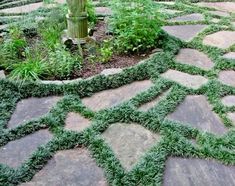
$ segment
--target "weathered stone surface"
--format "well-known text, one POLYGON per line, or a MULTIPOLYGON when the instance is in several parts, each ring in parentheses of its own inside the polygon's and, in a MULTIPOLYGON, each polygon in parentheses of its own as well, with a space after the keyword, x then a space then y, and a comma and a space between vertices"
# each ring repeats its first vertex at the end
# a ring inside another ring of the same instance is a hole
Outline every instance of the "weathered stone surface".
POLYGON ((223 56, 223 57, 227 59, 235 59, 235 52, 230 52, 226 54, 223 56))
POLYGON ((230 16, 230 14, 226 12, 220 11, 209 11, 209 13, 211 13, 213 15, 221 16, 222 17, 226 17, 230 16))
POLYGON ((198 75, 192 75, 178 71, 174 70, 168 70, 168 71, 162 74, 161 76, 164 78, 169 79, 185 86, 196 89, 200 88, 200 87, 208 82, 208 80, 202 76, 198 75))
POLYGON ((204 18, 202 14, 195 13, 193 14, 185 15, 170 19, 169 21, 172 22, 180 22, 195 21, 203 21, 204 19, 204 18))
POLYGON ((46 130, 41 130, 39 131, 22 138, 21 139, 9 142, 8 144, 0 148, 0 162, 1 164, 5 164, 11 167, 16 168, 20 166, 23 162, 27 160, 34 151, 41 145, 45 144, 51 140, 52 136, 49 132, 49 131, 45 129, 46 130))
POLYGON ((233 123, 235 126, 235 112, 231 113, 228 113, 228 117, 233 123))
POLYGON ((174 26, 164 26, 163 29, 164 30, 169 34, 174 36, 184 41, 190 41, 199 33, 208 26, 206 25, 178 25, 174 26))
POLYGON ((167 116, 168 119, 178 121, 185 125, 189 125, 193 127, 197 128, 205 132, 209 132, 220 135, 226 133, 227 131, 226 127, 224 125, 219 117, 212 111, 212 107, 209 104, 205 96, 199 95, 191 96, 191 95, 186 97, 184 101, 177 107, 175 112, 172 113, 167 116))
POLYGON ((224 11, 226 11, 234 13, 235 11, 235 3, 233 2, 201 2, 203 3, 198 3, 199 6, 203 6, 213 8, 224 11))
POLYGON ((176 58, 177 62, 184 64, 192 65, 203 69, 205 70, 209 70, 213 68, 214 66, 214 64, 207 55, 197 50, 188 48, 184 48, 183 50, 182 48, 176 58))
POLYGON ((5 78, 5 74, 3 70, 0 70, 0 79, 4 79, 5 78))
POLYGON ((72 150, 68 150, 62 151, 57 152, 51 160, 47 164, 44 168, 35 175, 31 181, 27 183, 21 184, 21 186, 79 186, 106 186, 108 185, 103 172, 102 169, 98 167, 88 151, 84 149, 76 149, 72 150))
POLYGON ((9 122, 8 123, 8 127, 11 128, 18 126, 18 125, 31 120, 34 119, 38 118, 48 113, 53 106, 59 101, 60 97, 52 96, 53 97, 36 98, 32 98, 21 100, 21 101, 17 103, 16 109, 13 114, 9 122))
POLYGON ((218 23, 220 20, 221 19, 213 18, 211 21, 214 23, 218 23))
POLYGON ((141 92, 146 90, 152 86, 152 82, 149 80, 145 80, 143 81, 133 82, 133 83, 114 89, 107 90, 99 92, 90 97, 86 98, 85 98, 81 101, 88 107, 95 111, 96 111, 118 105, 119 104, 124 101, 126 101, 137 94, 141 92))
POLYGON ((143 154, 152 147, 154 143, 158 142, 160 140, 160 136, 156 134, 154 134, 143 127, 139 125, 135 124, 129 124, 118 123, 111 125, 103 134, 103 136, 107 142, 109 144, 124 168, 128 170, 130 170, 134 164, 138 161, 143 154))
POLYGON ((159 11, 162 13, 171 14, 175 14, 181 12, 181 11, 169 9, 160 9, 159 11))
POLYGON ((235 96, 233 95, 228 95, 230 96, 226 96, 222 98, 222 102, 225 106, 232 107, 230 106, 235 106, 235 96))
POLYGON ((234 86, 235 88, 235 71, 231 70, 227 70, 229 71, 221 71, 219 74, 219 80, 223 83, 230 86, 234 86))
POLYGON ((106 7, 97 7, 96 6, 95 11, 97 15, 108 16, 112 15, 112 10, 110 8, 106 7))
POLYGON ((65 129, 71 130, 74 131, 80 132, 86 128, 89 127, 90 123, 90 120, 83 117, 80 114, 72 112, 70 113, 69 113, 66 119, 65 124, 65 129))
POLYGON ((171 157, 167 160, 166 165, 164 178, 163 185, 166 186, 193 186, 191 185, 198 186, 220 186, 224 185, 229 186, 234 186, 235 184, 235 166, 227 166, 213 160, 207 160, 192 158, 189 159, 176 157, 171 157))
POLYGON ((40 3, 35 3, 21 6, 17 7, 9 8, 1 10, 0 11, 2 13, 28 13, 36 10, 43 6, 43 2, 38 2, 40 3))
POLYGON ((153 100, 144 104, 139 107, 140 112, 141 111, 145 111, 143 112, 147 111, 152 108, 159 103, 160 100, 167 96, 167 95, 170 91, 172 89, 170 89, 164 92, 158 96, 153 100))
POLYGON ((208 35, 204 38, 203 43, 203 44, 212 46, 217 47, 223 49, 224 49, 228 48, 234 44, 235 44, 235 31, 220 31, 215 33, 214 33, 210 35, 208 35))
POLYGON ((100 73, 103 75, 107 76, 117 74, 122 72, 122 69, 120 68, 111 68, 109 69, 105 69, 100 73))

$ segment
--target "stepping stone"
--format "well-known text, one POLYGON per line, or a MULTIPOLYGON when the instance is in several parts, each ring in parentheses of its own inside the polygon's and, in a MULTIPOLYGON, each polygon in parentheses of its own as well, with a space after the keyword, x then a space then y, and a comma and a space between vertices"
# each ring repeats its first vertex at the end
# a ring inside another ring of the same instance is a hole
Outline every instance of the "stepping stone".
POLYGON ((209 3, 205 2, 201 2, 203 3, 196 3, 200 6, 208 7, 210 8, 214 8, 218 10, 225 11, 233 13, 235 12, 235 3, 233 2, 213 2, 215 3, 211 2, 212 3, 208 2, 209 3))
POLYGON ((70 112, 67 117, 65 123, 65 129, 79 132, 83 131, 85 129, 90 126, 90 120, 83 117, 79 114, 78 113, 70 112))
POLYGON ((115 89, 111 89, 99 92, 90 97, 85 98, 82 100, 83 104, 95 111, 116 106, 121 103, 128 100, 136 95, 141 92, 145 91, 151 87, 153 85, 151 81, 149 80, 146 80, 142 81, 138 81, 115 89))
POLYGON ((51 97, 37 98, 32 98, 24 99, 17 103, 16 109, 11 117, 10 121, 8 123, 8 128, 13 128, 21 124, 40 117, 48 113, 57 102, 61 99, 60 97, 52 96, 51 97))
POLYGON ((43 2, 38 2, 40 3, 35 3, 21 6, 12 8, 8 8, 6 9, 0 10, 0 13, 28 13, 36 10, 43 6, 43 2))
POLYGON ((233 123, 235 126, 235 112, 231 113, 228 113, 228 117, 233 123))
POLYGON ((3 70, 0 70, 0 79, 5 79, 5 74, 3 70))
POLYGON ((76 185, 83 186, 107 186, 108 184, 105 177, 103 170, 97 166, 95 162, 92 158, 88 150, 84 149, 76 149, 72 150, 66 150, 57 152, 51 160, 47 164, 43 169, 36 174, 30 182, 21 184, 21 186, 78 186, 76 185))
POLYGON ((230 16, 230 14, 226 12, 218 11, 209 11, 210 14, 222 17, 226 17, 230 16))
POLYGON ((44 129, 17 140, 9 142, 8 144, 0 148, 0 162, 1 164, 5 164, 13 168, 17 168, 18 167, 28 159, 33 152, 37 150, 38 147, 49 142, 52 138, 52 135, 48 130, 44 129))
POLYGON ((104 69, 101 73, 101 75, 107 76, 121 73, 122 71, 122 69, 120 68, 111 68, 109 69, 104 69))
POLYGON ((154 144, 160 140, 160 136, 151 132, 143 127, 139 125, 133 123, 131 124, 117 123, 112 125, 102 134, 102 135, 108 144, 110 145, 116 156, 120 161, 122 165, 125 169, 129 171, 135 163, 139 162, 138 161, 144 153, 150 149, 154 144))
POLYGON ((230 96, 226 96, 222 98, 222 102, 225 106, 232 107, 230 106, 235 106, 235 96, 233 95, 228 95, 230 96))
POLYGON ((163 186, 193 186, 191 185, 198 186, 220 186, 224 185, 229 186, 234 186, 235 184, 235 166, 229 166, 223 165, 223 164, 213 160, 206 160, 194 158, 189 158, 171 157, 167 159, 164 177, 163 186))
POLYGON ((218 23, 220 20, 221 19, 213 18, 211 21, 214 23, 218 23))
POLYGON ((110 8, 106 7, 95 7, 96 16, 97 15, 108 16, 112 15, 112 10, 110 8))
POLYGON ((169 95, 170 90, 170 89, 164 92, 160 95, 155 98, 155 99, 140 106, 138 110, 145 112, 152 108, 160 102, 161 100, 162 99, 167 96, 168 93, 169 95))
POLYGON ((180 122, 184 125, 189 125, 196 128, 201 130, 204 132, 209 132, 220 135, 226 133, 227 131, 226 127, 224 125, 221 120, 212 110, 212 108, 208 102, 205 96, 201 95, 195 95, 193 96, 191 95, 186 97, 184 101, 177 107, 175 112, 172 113, 167 116, 168 119, 180 122))
POLYGON ((207 27, 207 25, 177 25, 175 26, 164 26, 163 29, 165 31, 169 34, 178 38, 184 41, 190 41, 199 33, 207 27))
POLYGON ((203 15, 201 14, 195 13, 193 14, 185 15, 174 18, 169 20, 171 22, 180 22, 195 21, 203 21, 204 19, 203 15))
POLYGON ((161 13, 172 14, 170 15, 174 14, 182 12, 181 11, 169 9, 161 9, 159 10, 161 13))
POLYGON ((219 74, 219 80, 223 83, 229 86, 234 86, 235 88, 235 71, 231 70, 227 70, 229 71, 221 71, 219 74))
POLYGON ((228 48, 234 44, 235 44, 235 31, 220 31, 215 33, 214 33, 210 35, 208 35, 204 38, 203 43, 204 45, 208 45, 216 47, 223 49, 224 49, 228 48))
POLYGON ((176 58, 176 61, 182 64, 186 64, 194 66, 201 68, 205 70, 209 70, 213 68, 214 66, 214 64, 207 55, 197 50, 188 48, 184 48, 183 50, 182 48, 176 58))
POLYGON ((208 82, 208 80, 202 76, 198 75, 192 75, 178 71, 174 70, 169 69, 171 70, 169 70, 161 75, 162 77, 176 82, 184 86, 195 89, 201 88, 200 87, 208 82))
POLYGON ((223 57, 227 59, 234 59, 235 61, 235 52, 230 52, 226 54, 223 56, 223 57))

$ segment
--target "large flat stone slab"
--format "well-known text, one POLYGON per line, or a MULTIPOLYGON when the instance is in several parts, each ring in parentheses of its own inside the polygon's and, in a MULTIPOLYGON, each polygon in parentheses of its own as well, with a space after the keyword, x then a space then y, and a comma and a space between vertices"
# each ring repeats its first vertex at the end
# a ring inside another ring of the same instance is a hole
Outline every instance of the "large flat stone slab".
POLYGON ((205 70, 209 70, 213 68, 214 66, 214 64, 208 56, 202 52, 201 52, 197 50, 188 48, 183 48, 185 49, 181 49, 179 53, 176 57, 176 61, 180 63, 195 66, 201 68, 205 70))
POLYGON ((235 112, 231 112, 233 113, 228 113, 228 117, 233 123, 235 126, 235 112))
POLYGON ((174 70, 168 70, 168 71, 164 73, 161 75, 162 77, 176 82, 184 86, 195 89, 201 88, 200 87, 208 82, 208 80, 202 76, 198 75, 192 75, 178 71, 174 70))
POLYGON ((117 123, 112 125, 102 134, 107 143, 110 145, 116 156, 120 161, 122 165, 125 169, 130 170, 135 163, 139 160, 142 155, 152 147, 154 143, 158 142, 160 140, 160 136, 149 131, 140 125, 134 124, 117 123))
POLYGON ((227 70, 229 71, 221 71, 219 74, 219 79, 222 83, 230 86, 234 86, 235 88, 235 71, 231 70, 227 70))
POLYGON ((83 104, 95 111, 97 111, 103 109, 112 107, 117 105, 124 101, 126 101, 134 96, 139 93, 146 90, 152 86, 152 82, 150 80, 146 80, 142 81, 138 81, 115 89, 111 89, 99 92, 90 97, 82 99, 83 104))
POLYGON ((61 151, 57 152, 51 160, 47 164, 44 168, 35 175, 31 181, 27 183, 21 184, 21 186, 106 186, 108 185, 103 172, 102 169, 97 166, 95 162, 91 157, 90 153, 85 149, 75 149, 73 150, 69 150, 61 151))
POLYGON ((200 6, 201 6, 213 8, 220 10, 234 13, 235 11, 235 2, 202 2, 197 4, 200 6))
POLYGON ((68 113, 65 123, 65 129, 79 132, 83 131, 85 129, 90 126, 90 120, 85 118, 78 113, 71 112, 69 113, 68 113))
POLYGON ((235 61, 235 52, 230 52, 222 56, 225 58, 228 59, 234 59, 235 61))
POLYGON ((11 117, 10 121, 8 123, 8 128, 12 128, 17 126, 23 123, 40 117, 48 113, 52 108, 61 98, 56 96, 50 96, 52 97, 36 98, 32 98, 24 99, 17 103, 16 109, 11 117))
POLYGON ((226 17, 230 16, 230 14, 226 12, 220 11, 209 11, 210 14, 222 17, 226 17))
POLYGON ((41 130, 39 131, 22 138, 14 141, 9 142, 8 144, 0 148, 0 162, 1 164, 5 164, 13 168, 16 168, 20 166, 23 162, 27 160, 34 151, 36 151, 39 146, 45 144, 51 140, 52 138, 52 134, 50 134, 48 130, 44 129, 46 130, 41 130))
POLYGON ((235 95, 228 95, 230 96, 226 96, 222 98, 222 102, 225 106, 232 107, 230 106, 235 106, 235 95))
POLYGON ((235 184, 235 166, 227 166, 213 160, 207 160, 192 158, 189 159, 176 157, 171 157, 167 159, 164 178, 163 185, 166 186, 220 186, 224 185, 229 186, 234 186, 235 184))
POLYGON ((184 41, 190 41, 198 34, 208 26, 206 25, 177 25, 175 26, 164 26, 163 29, 164 30, 169 34, 178 38, 184 41))
POLYGON ((168 119, 181 122, 185 125, 189 125, 192 127, 197 128, 203 131, 204 132, 210 132, 216 134, 221 135, 227 132, 226 128, 219 117, 212 111, 212 108, 208 102, 205 96, 201 95, 195 95, 193 96, 191 95, 186 97, 184 101, 176 108, 175 112, 172 113, 167 116, 168 119))
POLYGON ((206 36, 203 40, 203 44, 206 45, 217 47, 223 49, 224 49, 228 48, 234 44, 235 44, 235 31, 220 31, 215 33, 214 33, 206 36))
POLYGON ((198 13, 194 13, 194 14, 185 15, 170 19, 169 21, 172 22, 181 22, 196 21, 203 21, 204 19, 203 15, 198 13))
POLYGON ((112 10, 110 8, 106 7, 96 7, 95 9, 96 15, 107 16, 113 15, 112 14, 112 10))

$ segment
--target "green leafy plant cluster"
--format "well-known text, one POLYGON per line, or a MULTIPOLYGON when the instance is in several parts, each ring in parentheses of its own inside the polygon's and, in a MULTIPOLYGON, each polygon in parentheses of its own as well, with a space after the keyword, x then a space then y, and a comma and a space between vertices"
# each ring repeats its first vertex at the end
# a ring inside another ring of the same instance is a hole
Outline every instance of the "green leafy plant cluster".
POLYGON ((134 1, 126 0, 113 0, 112 5, 113 15, 110 21, 111 26, 113 29, 115 36, 115 45, 119 52, 143 52, 156 46, 158 40, 158 36, 162 23, 160 16, 155 7, 152 0, 132 0, 134 1))

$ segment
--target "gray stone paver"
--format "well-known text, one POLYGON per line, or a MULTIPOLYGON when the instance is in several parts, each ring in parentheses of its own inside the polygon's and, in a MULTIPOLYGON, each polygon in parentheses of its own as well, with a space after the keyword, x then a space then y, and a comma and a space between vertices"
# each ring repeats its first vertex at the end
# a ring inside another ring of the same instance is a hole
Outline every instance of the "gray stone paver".
POLYGON ((220 135, 224 134, 228 131, 227 130, 220 118, 212 111, 212 107, 209 104, 205 96, 201 95, 198 95, 192 96, 191 95, 186 97, 184 101, 177 107, 175 111, 167 116, 168 119, 181 122, 186 125, 190 125, 191 126, 199 129, 203 131, 204 132, 209 132, 220 135))
POLYGON ((193 186, 191 185, 200 186, 220 186, 224 185, 229 186, 234 186, 235 184, 235 166, 227 166, 213 160, 206 160, 194 158, 188 158, 171 157, 167 160, 166 164, 163 185, 166 186, 193 186))
POLYGON ((225 58, 228 59, 234 59, 235 61, 235 52, 230 52, 222 56, 225 58))
POLYGON ((222 98, 222 102, 225 106, 232 107, 230 106, 235 106, 235 95, 229 95, 222 98))
POLYGON ((182 48, 179 53, 176 57, 176 61, 180 63, 185 64, 192 65, 201 68, 205 70, 209 70, 213 68, 214 64, 209 57, 205 54, 197 50, 188 48, 182 48))
POLYGON ((6 78, 5 74, 3 70, 0 70, 0 79, 5 79, 6 78))
POLYGON ((131 124, 117 123, 112 125, 102 134, 105 140, 111 147, 117 157, 120 161, 122 165, 125 169, 130 170, 134 164, 138 162, 138 161, 145 152, 151 148, 154 144, 160 140, 160 136, 149 131, 143 127, 139 125, 135 124, 131 124))
POLYGON ((52 97, 36 98, 32 98, 24 99, 18 102, 15 110, 11 117, 10 121, 8 123, 8 128, 13 128, 25 122, 27 122, 33 119, 36 119, 48 113, 52 108, 61 98, 56 96, 50 96, 52 97))
POLYGON ((17 140, 9 142, 8 144, 2 147, 0 147, 0 162, 1 164, 5 164, 11 167, 16 168, 20 166, 23 162, 27 160, 34 151, 41 145, 45 144, 51 140, 52 136, 52 134, 47 130, 45 129, 26 136, 17 140))
POLYGON ((221 71, 219 74, 219 79, 222 83, 226 85, 235 87, 235 71, 231 70, 224 70, 226 71, 221 71))
POLYGON ((106 179, 105 179, 103 170, 97 166, 95 162, 91 157, 90 152, 85 149, 74 149, 72 150, 66 150, 57 152, 51 160, 47 164, 43 169, 36 174, 30 182, 21 184, 21 186, 78 186, 76 185, 83 186, 108 186, 106 179))
POLYGON ((168 21, 173 22, 180 22, 195 21, 202 21, 204 20, 204 16, 202 14, 194 13, 195 14, 190 14, 181 16, 174 18, 173 18, 168 21))
POLYGON ((230 112, 232 113, 228 113, 228 117, 232 122, 235 127, 235 112, 230 112))
POLYGON ((184 41, 190 41, 208 26, 206 25, 177 25, 175 26, 164 26, 163 29, 164 30, 169 34, 174 36, 184 41))
POLYGON ((210 14, 222 17, 227 17, 231 15, 227 12, 219 11, 209 11, 209 13, 212 13, 210 14))
POLYGON ((169 69, 171 70, 169 70, 161 75, 162 77, 176 82, 184 86, 195 89, 201 88, 200 87, 208 82, 208 81, 205 77, 198 75, 192 75, 178 71, 174 70, 169 69))
POLYGON ((225 11, 233 13, 235 12, 235 2, 202 2, 197 4, 200 6, 208 7, 213 8, 214 8, 218 10, 225 11))

